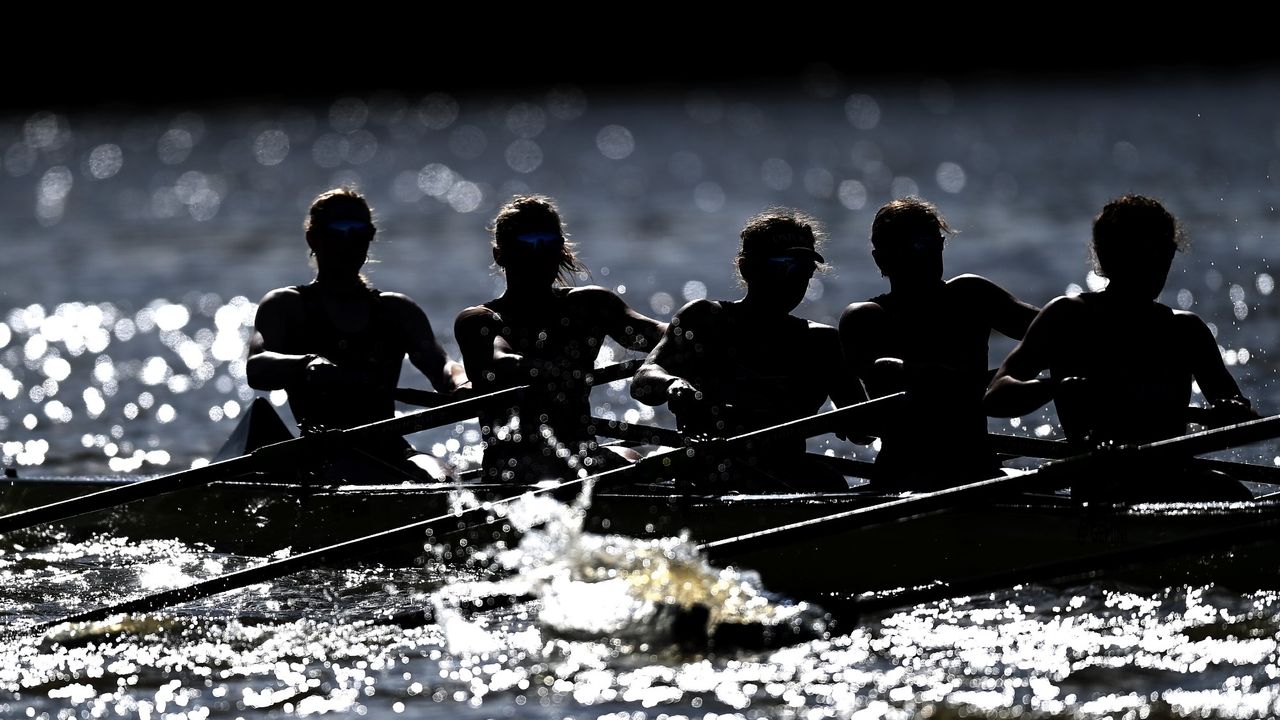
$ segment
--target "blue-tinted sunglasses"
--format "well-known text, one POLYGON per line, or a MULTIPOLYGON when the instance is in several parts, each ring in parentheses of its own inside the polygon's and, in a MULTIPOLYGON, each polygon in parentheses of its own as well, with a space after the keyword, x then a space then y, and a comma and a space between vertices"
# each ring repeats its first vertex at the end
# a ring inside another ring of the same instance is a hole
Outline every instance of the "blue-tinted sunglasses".
POLYGON ((361 220, 333 220, 321 226, 321 230, 326 234, 351 239, 367 240, 372 238, 375 233, 375 228, 370 222, 361 220))
POLYGON ((789 276, 803 275, 807 277, 813 275, 817 268, 817 264, 813 259, 806 257, 798 257, 790 255, 774 256, 762 258, 762 267, 767 271, 774 274, 789 276))
POLYGON ((564 239, 561 234, 548 232, 531 232, 513 236, 514 247, 529 253, 541 253, 561 250, 564 245, 564 239))

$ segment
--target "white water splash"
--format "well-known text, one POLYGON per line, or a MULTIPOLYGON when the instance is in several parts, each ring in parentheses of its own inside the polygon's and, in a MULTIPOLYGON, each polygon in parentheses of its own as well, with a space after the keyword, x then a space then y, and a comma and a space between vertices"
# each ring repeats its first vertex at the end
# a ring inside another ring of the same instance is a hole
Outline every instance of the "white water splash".
POLYGON ((682 632, 703 632, 710 635, 718 625, 734 623, 773 626, 816 616, 816 610, 807 604, 781 605, 769 599, 756 573, 712 567, 687 536, 643 540, 619 535, 596 535, 582 531, 583 510, 544 498, 524 498, 513 505, 509 518, 524 533, 517 547, 497 554, 494 561, 526 586, 526 592, 542 601, 538 622, 556 634, 645 640, 669 640, 678 625, 682 632))

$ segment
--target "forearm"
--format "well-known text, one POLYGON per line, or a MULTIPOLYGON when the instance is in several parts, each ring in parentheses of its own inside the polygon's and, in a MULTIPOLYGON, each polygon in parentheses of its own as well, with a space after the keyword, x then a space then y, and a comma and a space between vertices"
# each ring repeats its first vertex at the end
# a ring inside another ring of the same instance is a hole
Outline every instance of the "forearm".
POLYGON ((444 369, 446 391, 451 390, 455 390, 469 385, 470 381, 463 365, 455 360, 447 360, 444 369))
POLYGON ((667 372, 660 366, 653 364, 645 364, 632 380, 631 393, 635 399, 648 405, 655 406, 661 405, 667 402, 671 386, 682 378, 667 372))
POLYGON ((249 357, 246 364, 246 372, 248 384, 257 390, 272 390, 283 389, 302 380, 305 375, 307 365, 318 356, 311 354, 289 354, 267 351, 263 351, 249 357))
POLYGON ((986 392, 983 403, 986 414, 992 417, 1018 417, 1028 414, 1052 401, 1059 382, 1054 379, 1039 379, 1021 380, 1008 375, 997 377, 986 392))

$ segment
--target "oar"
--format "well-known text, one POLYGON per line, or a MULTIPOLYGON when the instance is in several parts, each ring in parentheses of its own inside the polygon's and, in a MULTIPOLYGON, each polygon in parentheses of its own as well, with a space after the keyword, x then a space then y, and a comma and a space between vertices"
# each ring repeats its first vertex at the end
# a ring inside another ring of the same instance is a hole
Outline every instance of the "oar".
POLYGON ((784 543, 800 542, 842 530, 902 519, 967 503, 1017 492, 1051 492, 1069 485, 1081 473, 1108 462, 1164 459, 1191 456, 1274 438, 1280 434, 1280 414, 1139 446, 1087 453, 1052 462, 1027 473, 994 478, 802 521, 707 543, 700 546, 714 561, 724 561, 738 555, 784 543))
MULTIPOLYGON (((673 447, 686 446, 686 436, 677 430, 648 424, 632 423, 593 416, 592 424, 598 436, 640 444, 673 447)), ((807 452, 807 456, 846 476, 851 477, 875 479, 878 475, 874 462, 863 460, 807 452)), ((411 404, 430 406, 441 395, 430 391, 411 389, 397 389, 396 399, 411 404)))
MULTIPOLYGON (((629 423, 593 417, 597 435, 638 443, 671 447, 679 447, 686 444, 686 437, 677 430, 645 424, 629 423)), ((805 456, 847 477, 875 479, 883 475, 876 467, 874 462, 852 458, 809 452, 805 456)))
MULTIPOLYGON (((419 540, 425 536, 438 539, 457 535, 499 522, 502 518, 495 510, 521 498, 560 493, 591 483, 596 486, 667 474, 700 452, 696 446, 669 449, 647 456, 633 465, 548 486, 522 488, 511 496, 459 513, 451 513, 346 541, 182 587, 36 625, 33 629, 42 631, 66 622, 91 622, 123 613, 146 612, 179 603, 192 601, 230 590, 264 582, 303 570, 374 552, 404 541, 419 540), (472 524, 465 520, 477 515, 482 517, 472 524)), ((862 421, 901 406, 905 393, 891 395, 765 428, 708 444, 708 449, 717 452, 739 451, 758 441, 792 437, 808 437, 832 430, 842 424, 862 421)))
MULTIPOLYGON (((994 452, 1007 455, 1046 459, 1064 459, 1077 454, 1069 443, 1062 441, 1039 438, 992 433, 989 436, 994 452)), ((1192 466, 1200 469, 1220 471, 1236 479, 1267 484, 1280 484, 1280 467, 1253 463, 1249 463, 1207 458, 1191 458, 1192 466)))
MULTIPOLYGON (((456 401, 456 395, 415 388, 395 388, 394 395, 396 400, 405 404, 428 408, 432 408, 456 401)), ((586 382, 591 385, 598 385, 633 377, 643 363, 644 359, 633 359, 595 369, 586 378, 586 382)))
MULTIPOLYGON (((344 430, 334 430, 305 436, 261 447, 246 455, 187 470, 100 491, 13 513, 0 517, 0 533, 7 533, 45 523, 64 520, 137 500, 246 475, 262 469, 292 462, 299 458, 322 454, 340 444, 355 447, 370 439, 395 435, 404 435, 474 417, 484 407, 516 399, 531 386, 525 385, 505 389, 428 409, 344 430)), ((594 370, 583 378, 591 385, 633 376, 639 361, 629 361, 594 370)))
POLYGON ((1058 582, 1096 578, 1120 568, 1168 561, 1178 557, 1223 551, 1264 542, 1274 543, 1276 530, 1280 517, 1272 506, 1259 514, 1262 518, 1233 526, 1190 532, 1174 538, 1098 552, 1074 558, 965 578, 934 586, 907 590, 875 597, 850 599, 842 603, 837 598, 834 603, 843 618, 873 613, 1010 587, 1017 584, 1058 582))

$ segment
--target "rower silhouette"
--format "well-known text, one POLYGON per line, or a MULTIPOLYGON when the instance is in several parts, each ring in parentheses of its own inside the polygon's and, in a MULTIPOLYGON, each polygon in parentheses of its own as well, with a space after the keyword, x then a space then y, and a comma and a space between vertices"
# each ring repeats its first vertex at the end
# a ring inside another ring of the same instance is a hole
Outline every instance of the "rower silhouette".
POLYGON ((861 378, 870 397, 878 397, 904 390, 909 392, 907 409, 901 416, 907 422, 886 424, 880 432, 881 446, 876 458, 877 485, 894 489, 929 490, 996 475, 1000 466, 987 438, 987 417, 981 402, 991 376, 988 366, 989 339, 993 331, 1019 340, 1038 311, 981 275, 963 274, 944 281, 943 251, 947 236, 956 234, 934 205, 915 196, 890 201, 878 210, 871 227, 872 255, 882 274, 889 279, 890 292, 845 307, 839 326, 844 355, 851 371, 861 378))
MULTIPOLYGON (((403 294, 377 290, 360 274, 377 230, 367 200, 353 188, 338 188, 321 193, 312 203, 304 224, 305 238, 315 262, 316 278, 308 284, 279 288, 268 292, 259 304, 246 369, 250 386, 260 390, 286 389, 291 410, 304 435, 326 429, 354 427, 395 416, 394 393, 406 355, 438 391, 451 392, 467 383, 462 366, 448 357, 435 336, 427 316, 415 302, 403 294)), ((414 479, 444 479, 447 470, 434 458, 416 451, 401 436, 372 441, 358 449, 361 460, 346 459, 340 475, 349 483, 384 476, 387 465, 397 469, 399 477, 414 479), (365 461, 377 459, 376 468, 365 461)))
MULTIPOLYGON (((1001 366, 984 398, 988 413, 1002 417, 1022 416, 1053 400, 1066 438, 1082 450, 1114 444, 1142 444, 1185 434, 1193 380, 1211 406, 1209 417, 1196 420, 1214 426, 1258 417, 1226 368, 1212 332, 1195 313, 1173 309, 1156 301, 1165 285, 1174 255, 1187 244, 1174 216, 1157 200, 1139 195, 1125 195, 1107 203, 1093 221, 1092 250, 1097 273, 1109 280, 1104 290, 1056 298, 1044 307, 1023 339, 1001 366), (1049 378, 1037 377, 1048 369, 1049 378)), ((1076 497, 1123 500, 1153 500, 1250 499, 1250 491, 1224 475, 1189 472, 1176 465, 1168 467, 1143 466, 1141 472, 1097 473, 1092 484, 1073 487, 1076 497)))
MULTIPOLYGON (((804 298, 812 276, 826 262, 818 250, 824 235, 818 220, 791 208, 772 208, 749 219, 741 232, 736 267, 746 293, 740 300, 694 300, 681 308, 633 381, 632 394, 637 400, 654 406, 666 402, 684 433, 695 436, 728 437, 815 414, 829 398, 839 407, 866 399, 861 388, 841 367, 837 329, 790 314, 804 298)), ((804 438, 792 438, 758 446, 742 457, 711 457, 695 479, 717 490, 846 490, 849 485, 839 473, 807 457, 804 438)))
POLYGON ((460 312, 455 321, 455 335, 476 390, 489 391, 529 384, 533 386, 518 403, 486 411, 480 418, 484 440, 483 472, 486 480, 528 482, 592 474, 623 465, 640 457, 633 450, 598 446, 591 418, 589 375, 607 336, 626 349, 649 350, 661 334, 666 325, 635 311, 615 292, 600 286, 569 287, 572 275, 586 271, 566 233, 560 214, 552 198, 541 195, 517 195, 500 208, 492 223, 492 256, 507 280, 502 296, 460 312))

